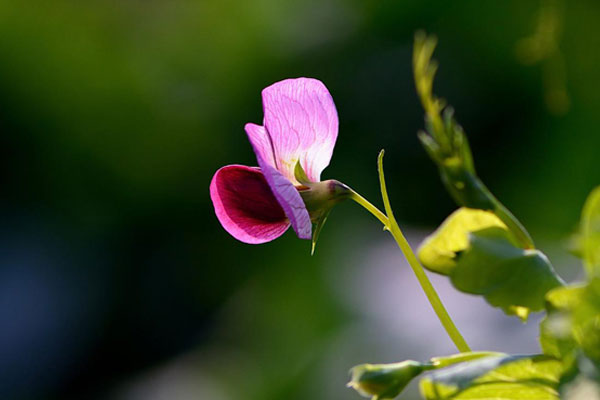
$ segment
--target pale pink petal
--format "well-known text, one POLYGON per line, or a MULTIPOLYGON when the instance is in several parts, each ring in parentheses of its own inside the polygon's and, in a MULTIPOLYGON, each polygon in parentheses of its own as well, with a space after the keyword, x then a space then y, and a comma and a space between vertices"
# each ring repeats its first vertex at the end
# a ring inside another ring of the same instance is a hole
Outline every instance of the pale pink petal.
POLYGON ((298 237, 302 239, 311 239, 312 225, 309 214, 299 193, 294 185, 288 178, 283 175, 270 163, 264 160, 262 155, 264 148, 262 145, 265 141, 266 131, 251 128, 248 132, 248 125, 246 125, 248 136, 252 145, 262 172, 272 191, 277 200, 283 209, 298 237))
POLYGON ((214 175, 210 185, 210 193, 216 215, 225 230, 237 239, 245 243, 256 244, 267 242, 279 237, 286 231, 290 224, 283 209, 273 194, 264 176, 258 168, 249 167, 241 165, 230 165, 221 168, 214 175))
POLYGON ((319 181, 321 172, 329 164, 338 134, 338 116, 332 97, 323 83, 318 80, 309 78, 299 78, 280 81, 266 88, 262 92, 264 115, 264 125, 270 137, 274 152, 276 168, 287 178, 295 184, 294 170, 297 160, 300 162, 310 180, 315 182, 319 181))
POLYGON ((264 127, 251 123, 247 123, 245 126, 245 130, 252 145, 255 151, 255 152, 259 153, 263 160, 273 167, 276 167, 273 150, 273 146, 270 138, 264 127))

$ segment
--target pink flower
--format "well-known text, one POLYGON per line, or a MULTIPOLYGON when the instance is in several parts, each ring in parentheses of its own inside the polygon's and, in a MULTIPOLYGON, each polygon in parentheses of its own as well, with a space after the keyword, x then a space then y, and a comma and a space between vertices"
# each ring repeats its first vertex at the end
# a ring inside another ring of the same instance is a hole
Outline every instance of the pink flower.
POLYGON ((263 126, 250 123, 245 125, 245 130, 256 155, 259 168, 240 165, 228 165, 218 170, 211 181, 210 193, 217 217, 225 230, 240 241, 253 244, 268 242, 282 235, 291 224, 300 239, 311 239, 312 222, 324 221, 332 205, 340 198, 345 186, 336 181, 320 182, 320 174, 328 165, 332 155, 338 131, 338 117, 332 97, 322 82, 308 77, 280 81, 264 89, 262 95, 264 114, 263 126))

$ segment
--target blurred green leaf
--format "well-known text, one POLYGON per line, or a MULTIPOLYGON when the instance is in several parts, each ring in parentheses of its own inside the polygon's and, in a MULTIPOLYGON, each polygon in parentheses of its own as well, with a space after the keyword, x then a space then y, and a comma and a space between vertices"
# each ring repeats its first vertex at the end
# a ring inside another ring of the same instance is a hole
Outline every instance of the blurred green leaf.
POLYGON ((561 378, 561 398, 569 400, 581 399, 592 400, 600 398, 600 279, 596 278, 586 284, 578 284, 552 290, 547 295, 547 305, 548 315, 542 322, 540 326, 540 342, 544 353, 560 359, 564 366, 564 372, 561 378))
POLYGON ((581 293, 586 289, 582 286, 569 285, 565 287, 553 289, 546 294, 546 301, 547 315, 540 325, 540 342, 542 349, 545 354, 550 355, 562 359, 570 355, 576 349, 576 343, 572 336, 571 329, 571 318, 567 310, 577 305, 580 301, 581 293))
POLYGON ((539 400, 548 399, 558 399, 558 384, 562 369, 562 364, 556 359, 546 356, 516 356, 502 355, 500 356, 490 357, 461 364, 442 370, 433 372, 428 376, 422 379, 420 385, 422 396, 426 399, 507 399, 535 399, 539 400))
POLYGON ((600 365, 600 278, 596 278, 585 285, 574 285, 562 288, 558 288, 551 291, 546 296, 547 300, 548 316, 541 326, 541 334, 540 339, 544 353, 564 358, 577 348, 575 344, 581 348, 587 357, 600 365))
POLYGON ((587 272, 589 276, 600 276, 600 186, 597 186, 588 197, 584 206, 582 214, 581 226, 582 238, 581 236, 584 263, 587 272))
POLYGON ((540 324, 540 343, 543 353, 558 358, 565 359, 572 355, 577 346, 571 334, 571 321, 569 316, 563 312, 553 312, 545 317, 540 324))
POLYGON ((491 305, 502 308, 508 315, 516 315, 525 320, 530 312, 543 309, 545 295, 549 290, 562 284, 545 255, 537 250, 523 249, 518 247, 517 240, 500 219, 491 212, 462 208, 449 216, 439 229, 424 241, 418 252, 418 256, 425 267, 432 271, 449 276, 453 284, 459 291, 484 296, 491 305))

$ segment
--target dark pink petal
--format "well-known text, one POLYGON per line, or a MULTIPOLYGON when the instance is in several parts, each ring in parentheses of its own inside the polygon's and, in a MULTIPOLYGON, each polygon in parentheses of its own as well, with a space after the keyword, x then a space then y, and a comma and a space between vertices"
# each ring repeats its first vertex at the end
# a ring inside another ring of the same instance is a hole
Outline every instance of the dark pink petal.
POLYGON ((302 239, 311 239, 312 225, 309 214, 299 193, 292 182, 278 171, 271 163, 266 161, 263 157, 264 151, 264 143, 268 143, 268 136, 265 130, 253 124, 247 124, 245 127, 250 141, 252 145, 262 172, 271 189, 277 200, 283 209, 298 237, 302 239))
POLYGON ((249 167, 241 165, 229 165, 218 170, 213 177, 210 187, 210 193, 217 217, 225 230, 237 239, 245 243, 256 244, 267 242, 279 237, 286 231, 290 224, 283 209, 273 194, 264 176, 258 168, 249 167))
POLYGON ((338 134, 338 116, 332 97, 323 83, 318 80, 309 78, 299 78, 280 81, 266 88, 262 92, 264 115, 264 125, 270 137, 274 151, 276 168, 287 178, 295 184, 294 170, 297 160, 300 162, 310 180, 316 182, 320 181, 320 174, 330 161, 338 134))

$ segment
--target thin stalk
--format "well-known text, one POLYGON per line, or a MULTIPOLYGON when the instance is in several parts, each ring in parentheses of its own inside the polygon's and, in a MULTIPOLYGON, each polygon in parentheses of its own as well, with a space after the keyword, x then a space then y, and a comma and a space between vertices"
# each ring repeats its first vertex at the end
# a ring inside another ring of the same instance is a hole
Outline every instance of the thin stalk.
POLYGON ((366 199, 356 192, 350 188, 351 192, 351 199, 359 204, 377 218, 384 226, 384 228, 389 229, 389 221, 386 215, 377 208, 366 199))
POLYGON ((387 193, 383 170, 382 161, 384 152, 382 150, 378 158, 378 165, 381 189, 385 208, 387 216, 364 198, 357 193, 353 191, 351 198, 370 212, 381 221, 385 228, 390 231, 411 267, 437 316, 452 341, 460 352, 467 352, 471 351, 469 347, 452 320, 442 303, 433 286, 425 273, 423 268, 411 248, 394 218, 387 193))
POLYGON ((494 212, 505 224, 509 229, 518 239, 525 249, 535 249, 535 246, 533 240, 528 232, 518 219, 502 204, 494 198, 496 200, 494 212))

